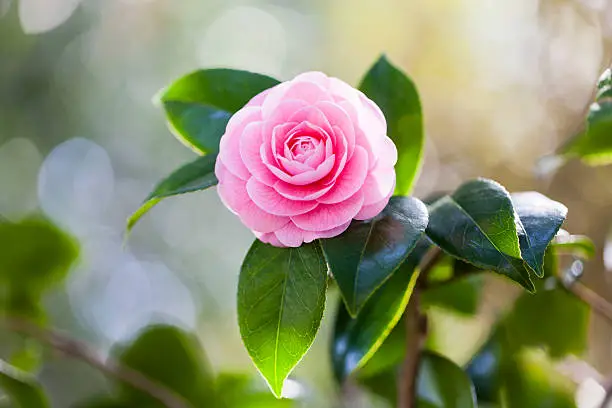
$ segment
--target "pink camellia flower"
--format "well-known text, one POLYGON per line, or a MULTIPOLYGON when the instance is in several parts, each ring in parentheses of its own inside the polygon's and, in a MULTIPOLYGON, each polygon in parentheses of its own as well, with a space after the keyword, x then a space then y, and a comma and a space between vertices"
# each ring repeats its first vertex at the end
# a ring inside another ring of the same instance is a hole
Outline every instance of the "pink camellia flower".
POLYGON ((215 172, 219 181, 218 192, 223 202, 261 241, 283 247, 296 247, 319 238, 327 238, 339 235, 347 229, 352 219, 363 220, 374 217, 382 211, 394 191, 397 154, 396 146, 387 135, 386 121, 380 109, 362 93, 342 81, 317 72, 309 72, 267 90, 257 95, 232 117, 221 140, 215 172))

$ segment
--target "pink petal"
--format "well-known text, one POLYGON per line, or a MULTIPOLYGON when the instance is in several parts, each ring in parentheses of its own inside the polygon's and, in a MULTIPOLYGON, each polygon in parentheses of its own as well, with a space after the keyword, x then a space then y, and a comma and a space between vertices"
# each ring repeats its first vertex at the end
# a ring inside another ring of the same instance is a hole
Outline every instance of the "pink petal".
POLYGON ((293 99, 291 100, 285 100, 280 103, 276 109, 270 112, 267 116, 262 113, 266 126, 264 130, 265 134, 271 135, 273 128, 280 124, 284 124, 288 122, 289 117, 299 110, 309 105, 305 101, 293 99))
POLYGON ((379 146, 379 152, 378 159, 387 166, 393 166, 397 163, 398 155, 397 149, 393 141, 387 136, 385 136, 379 146))
POLYGON ((271 134, 271 139, 268 146, 266 143, 266 149, 270 152, 265 154, 270 164, 276 164, 276 166, 280 165, 278 158, 279 156, 283 156, 287 157, 285 151, 285 142, 289 136, 289 134, 293 132, 295 128, 299 126, 300 124, 296 122, 290 122, 281 124, 274 127, 271 134))
POLYGON ((275 183, 274 188, 279 194, 288 199, 300 201, 308 201, 317 199, 329 191, 333 186, 333 184, 314 183, 310 185, 296 187, 295 185, 287 183, 281 180, 280 180, 275 183))
POLYGON ((253 177, 246 183, 246 190, 250 198, 258 207, 271 214, 281 216, 291 216, 305 213, 314 209, 318 205, 316 201, 298 201, 290 200, 282 196, 274 189, 258 181, 253 177))
POLYGON ((271 115, 273 111, 277 109, 283 100, 296 99, 301 100, 310 105, 312 105, 319 101, 323 101, 326 100, 331 101, 332 99, 328 91, 324 88, 312 82, 296 82, 290 81, 282 84, 269 93, 262 106, 263 115, 267 118, 271 115))
POLYGON ((304 231, 296 226, 293 222, 290 222, 282 228, 274 232, 278 239, 284 246, 291 247, 299 247, 304 241, 304 231))
POLYGON ((361 146, 357 146, 352 157, 348 162, 343 171, 339 176, 335 183, 333 188, 326 194, 316 201, 326 204, 332 204, 337 203, 346 199, 354 194, 363 187, 368 171, 367 152, 361 146))
POLYGON ((363 193, 359 191, 343 202, 330 205, 322 204, 313 210, 304 214, 291 217, 291 220, 300 228, 311 231, 326 231, 344 224, 350 221, 360 210, 363 204, 363 193))
POLYGON ((329 89, 334 98, 334 100, 338 102, 345 101, 353 105, 359 105, 359 92, 354 88, 345 82, 337 78, 330 78, 329 85, 329 89))
POLYGON ((286 159, 285 157, 277 157, 282 167, 291 175, 295 175, 314 170, 312 167, 304 163, 298 162, 300 161, 286 159))
POLYGON ((328 174, 333 167, 335 162, 335 155, 331 155, 314 170, 301 173, 292 176, 272 165, 266 164, 266 165, 271 172, 281 180, 289 184, 296 186, 302 186, 313 183, 320 180, 328 174))
POLYGON ((304 242, 311 242, 315 239, 326 238, 331 238, 341 234, 349 227, 351 221, 346 222, 346 223, 332 229, 324 231, 312 232, 314 231, 304 231, 304 242))
POLYGON ((295 112, 289 119, 290 121, 299 123, 303 122, 307 122, 316 126, 321 129, 328 134, 332 134, 332 128, 330 123, 325 115, 321 110, 314 106, 307 106, 295 112))
POLYGON ((316 168, 322 163, 325 158, 326 152, 326 147, 325 149, 326 142, 320 142, 316 147, 314 153, 309 157, 308 157, 304 163, 305 164, 312 168, 316 168))
POLYGON ((258 231, 263 233, 268 232, 272 232, 284 226, 284 225, 291 220, 287 217, 282 217, 268 213, 257 206, 253 201, 249 200, 246 204, 241 207, 238 215, 244 224, 250 229, 254 231, 258 231))
POLYGON ((386 197, 379 201, 375 203, 368 205, 364 205, 357 215, 354 218, 357 220, 366 220, 374 217, 380 213, 387 205, 389 200, 393 193, 395 186, 395 182, 390 192, 386 197))
POLYGON ((377 135, 386 134, 387 130, 387 126, 385 116, 378 106, 364 94, 358 90, 359 99, 363 108, 360 118, 360 123, 363 127, 367 122, 367 126, 371 129, 372 133, 377 135))
POLYGON ((329 87, 330 78, 326 76, 323 72, 312 71, 311 72, 307 72, 300 74, 293 79, 293 81, 299 82, 301 81, 312 82, 326 89, 329 87))
POLYGON ((255 235, 261 242, 268 243, 274 246, 279 247, 286 247, 279 240, 273 232, 265 233, 261 233, 256 231, 252 231, 255 235))
POLYGON ((263 135, 262 137, 263 122, 252 122, 245 128, 240 141, 240 156, 247 169, 252 175, 265 184, 272 185, 277 181, 277 178, 273 175, 262 161, 260 150, 262 145, 263 135))
POLYGON ((381 167, 377 166, 374 170, 369 173, 364 183, 362 190, 364 194, 364 205, 370 205, 379 202, 392 193, 395 185, 395 171, 393 167, 381 167))
POLYGON ((236 214, 250 201, 246 188, 246 182, 232 174, 224 165, 221 160, 217 160, 215 164, 215 174, 219 182, 217 189, 218 195, 225 206, 231 211, 236 214))
POLYGON ((272 91, 277 85, 274 86, 261 92, 252 98, 245 106, 256 106, 260 107, 270 91, 272 91))
POLYGON ((339 104, 324 101, 316 104, 316 107, 323 112, 332 126, 337 126, 342 130, 343 134, 347 141, 349 156, 353 154, 355 143, 355 134, 354 125, 349 115, 339 104))
POLYGON ((342 172, 349 157, 348 154, 348 150, 347 141, 343 134, 342 130, 334 125, 334 133, 336 137, 336 144, 334 153, 341 159, 336 162, 334 167, 331 171, 334 179, 338 177, 341 172, 342 172))
POLYGON ((244 180, 248 180, 250 173, 244 164, 240 155, 240 140, 243 132, 247 125, 253 122, 261 120, 261 109, 258 107, 245 107, 232 116, 229 121, 225 132, 220 141, 220 150, 219 157, 230 172, 244 180))

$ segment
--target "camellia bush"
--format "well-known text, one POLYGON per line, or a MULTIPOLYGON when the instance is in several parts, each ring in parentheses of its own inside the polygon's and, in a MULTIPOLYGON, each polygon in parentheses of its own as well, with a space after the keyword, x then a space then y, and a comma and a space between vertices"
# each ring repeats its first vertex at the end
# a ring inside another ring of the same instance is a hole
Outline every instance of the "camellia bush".
MULTIPOLYGON (((75 241, 43 218, 0 222, 0 278, 3 283, 0 299, 8 329, 19 334, 24 342, 11 361, 0 363, 0 385, 14 405, 24 408, 48 407, 48 401, 33 375, 42 357, 26 338, 84 361, 106 374, 116 385, 107 395, 95 396, 78 407, 276 407, 309 406, 307 400, 284 398, 284 385, 317 336, 326 304, 335 303, 329 357, 340 392, 350 407, 350 389, 362 390, 400 408, 545 407, 575 407, 575 383, 558 368, 563 358, 584 354, 591 310, 611 318, 610 305, 580 282, 584 262, 596 252, 590 239, 562 230, 568 208, 537 192, 508 192, 499 182, 483 178, 465 181, 455 190, 419 199, 410 195, 420 172, 424 140, 423 117, 417 89, 406 75, 382 56, 368 71, 357 88, 319 72, 307 72, 285 82, 251 72, 226 69, 199 70, 181 78, 162 91, 159 98, 173 134, 198 156, 162 180, 128 221, 129 231, 148 210, 165 198, 215 187, 222 202, 256 236, 242 263, 237 291, 238 324, 245 348, 270 390, 261 390, 249 376, 212 372, 196 336, 166 324, 148 327, 129 343, 115 345, 107 359, 100 358, 90 347, 48 327, 40 297, 49 286, 62 280, 79 253, 75 241), (487 281, 497 277, 512 283, 521 291, 510 309, 498 315, 486 338, 477 343, 467 364, 457 364, 436 342, 441 336, 452 342, 458 336, 451 331, 440 332, 430 315, 433 307, 468 317, 477 313, 487 281)), ((609 106, 610 80, 605 75, 583 131, 559 150, 559 157, 577 156, 599 165, 612 159, 612 110, 609 106)))

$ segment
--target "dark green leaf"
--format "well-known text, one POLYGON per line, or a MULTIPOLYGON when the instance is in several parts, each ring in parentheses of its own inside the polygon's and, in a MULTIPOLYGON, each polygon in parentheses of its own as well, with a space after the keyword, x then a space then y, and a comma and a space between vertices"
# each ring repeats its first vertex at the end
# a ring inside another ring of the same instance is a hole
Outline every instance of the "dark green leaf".
MULTIPOLYGON (((120 362, 127 366, 139 371, 152 380, 158 382, 181 396, 195 407, 211 406, 214 402, 214 380, 207 364, 205 355, 196 337, 176 327, 163 325, 156 325, 145 328, 132 343, 118 352, 120 362)), ((151 396, 126 384, 122 384, 120 401, 129 401, 131 406, 164 407, 162 403, 151 396)))
POLYGON ((512 311, 504 321, 507 328, 507 335, 509 343, 515 348, 531 346, 545 348, 552 358, 559 358, 569 354, 581 355, 587 347, 590 312, 588 305, 566 291, 554 277, 549 277, 535 295, 527 294, 522 294, 516 302, 512 311))
POLYGON ((166 178, 157 184, 138 210, 129 217, 127 224, 127 230, 129 231, 143 215, 164 198, 176 195, 203 190, 215 185, 218 183, 214 170, 215 168, 216 155, 202 156, 191 162, 179 168, 166 178))
POLYGON ((277 80, 266 76, 249 72, 229 69, 209 69, 194 72, 181 78, 162 91, 160 99, 166 111, 170 126, 177 138, 199 153, 211 153, 218 152, 220 140, 230 116, 241 108, 253 97, 263 91, 278 84, 277 80))
POLYGON ((323 249, 333 275, 350 314, 354 317, 371 295, 389 278, 408 256, 425 230, 428 218, 426 206, 417 199, 409 197, 393 197, 380 215, 368 221, 354 221, 347 231, 335 238, 322 240, 323 249))
POLYGON ((365 364, 376 352, 399 321, 412 293, 419 274, 417 267, 422 255, 430 246, 426 241, 420 241, 425 244, 420 244, 400 267, 369 299, 355 318, 351 317, 341 301, 337 313, 331 353, 334 372, 338 380, 342 381, 355 370, 365 364))
POLYGON ((360 378, 359 381, 360 385, 361 385, 372 393, 381 397, 388 402, 389 406, 393 407, 397 407, 397 379, 396 370, 387 370, 387 371, 376 373, 378 374, 364 378, 360 378))
POLYGON ((561 254, 569 254, 585 260, 592 259, 595 254, 595 246, 592 240, 588 237, 581 235, 571 235, 567 233, 562 234, 558 234, 552 242, 551 245, 555 250, 556 253, 561 254))
POLYGON ((559 230, 565 219, 567 214, 567 208, 562 204, 552 200, 537 192, 512 193, 512 200, 515 210, 519 217, 523 228, 518 230, 520 244, 522 257, 536 274, 541 278, 544 274, 544 257, 546 249, 559 230))
POLYGON ((434 353, 427 352, 422 354, 417 381, 417 407, 422 408, 476 408, 477 406, 474 388, 470 380, 463 370, 454 363, 447 359, 434 353))
POLYGON ((398 151, 398 161, 395 168, 397 176, 396 195, 408 195, 411 191, 420 169, 424 139, 423 130, 423 121, 420 101, 417 90, 414 84, 407 76, 388 61, 383 55, 370 69, 362 81, 359 88, 380 107, 387 121, 388 129, 388 135, 394 142, 398 151))
POLYGON ((48 408, 50 405, 41 386, 36 382, 34 378, 0 360, 0 387, 10 399, 12 403, 11 407, 18 408, 48 408))
POLYGON ((534 290, 527 266, 521 258, 516 222, 516 216, 509 193, 496 182, 484 178, 463 183, 453 194, 440 199, 430 207, 430 217, 427 233, 430 238, 447 253, 483 269, 493 270, 502 274, 517 282, 530 291, 534 290))
POLYGON ((96 396, 85 400, 78 403, 70 408, 133 408, 129 402, 124 402, 105 395, 103 396, 96 396))
POLYGON ((358 371, 358 379, 364 379, 376 376, 386 371, 392 370, 400 365, 405 358, 406 344, 406 325, 400 321, 391 331, 374 354, 358 371))
POLYGON ((268 383, 271 389, 278 398, 281 394, 284 380, 311 346, 319 327, 325 304, 327 277, 327 267, 320 246, 317 242, 305 244, 298 248, 278 248, 256 240, 244 260, 240 274, 238 290, 238 314, 240 330, 243 341, 253 361, 268 383))

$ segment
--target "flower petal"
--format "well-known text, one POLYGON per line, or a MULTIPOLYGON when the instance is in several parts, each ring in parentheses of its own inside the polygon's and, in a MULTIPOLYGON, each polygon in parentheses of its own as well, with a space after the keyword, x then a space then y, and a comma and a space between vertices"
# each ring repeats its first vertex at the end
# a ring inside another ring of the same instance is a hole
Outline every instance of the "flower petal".
POLYGON ((305 213, 314 209, 318 205, 316 201, 298 201, 290 200, 280 195, 277 191, 263 183, 260 182, 253 177, 246 184, 246 190, 250 198, 258 207, 271 214, 281 216, 291 216, 305 213))
POLYGON ((258 239, 262 242, 270 244, 277 247, 286 247, 279 240, 273 232, 263 233, 255 231, 253 231, 253 232, 258 239))
POLYGON ((291 81, 280 84, 279 86, 269 93, 262 105, 262 109, 264 118, 267 118, 278 108, 282 101, 295 99, 303 101, 310 105, 312 105, 319 101, 332 100, 332 98, 326 89, 312 82, 291 81))
POLYGON ((318 232, 310 231, 304 231, 304 242, 311 242, 315 239, 324 238, 331 238, 341 234, 349 227, 351 221, 349 221, 344 224, 326 231, 316 231, 318 232))
POLYGON ((284 246, 291 247, 299 247, 304 241, 304 231, 296 226, 293 222, 290 222, 282 228, 274 232, 278 239, 284 246))
POLYGON ((271 186, 277 181, 277 177, 274 176, 263 162, 261 155, 261 148, 263 141, 262 131, 263 127, 263 122, 253 122, 246 126, 242 135, 240 142, 240 156, 248 171, 255 177, 262 182, 271 186))
POLYGON ((315 126, 322 129, 325 133, 332 134, 332 128, 330 123, 325 114, 319 109, 315 106, 307 106, 295 112, 295 113, 290 116, 289 121, 301 123, 306 122, 315 126))
POLYGON ((254 231, 258 231, 263 233, 268 232, 272 232, 284 226, 284 225, 291 220, 287 217, 283 217, 271 214, 258 207, 253 201, 250 200, 243 205, 238 213, 238 215, 244 224, 250 229, 254 231))
POLYGON ((393 193, 395 186, 394 182, 393 187, 387 196, 381 200, 372 204, 368 205, 364 205, 357 215, 354 218, 357 220, 366 220, 374 217, 380 213, 387 205, 389 200, 393 193))
POLYGON ((301 173, 292 176, 272 165, 266 164, 269 170, 281 180, 289 184, 296 186, 302 186, 317 182, 327 175, 333 167, 335 162, 335 155, 331 155, 314 170, 301 173))
POLYGON ((275 183, 274 188, 280 195, 291 200, 306 201, 314 200, 320 197, 329 191, 333 186, 333 184, 327 185, 323 183, 314 183, 310 185, 300 186, 297 189, 295 185, 280 180, 275 183))
POLYGON ((360 210, 363 204, 363 194, 361 190, 346 200, 332 205, 321 204, 313 210, 304 214, 291 217, 291 220, 300 228, 310 231, 326 231, 344 224, 352 219, 360 210))
POLYGON ((394 167, 381 167, 377 166, 374 170, 369 173, 364 183, 362 190, 364 194, 364 205, 370 205, 380 201, 392 193, 395 185, 396 177, 394 167))
POLYGON ((240 142, 243 132, 247 125, 255 121, 261 120, 261 109, 258 107, 245 107, 232 116, 229 121, 225 132, 220 141, 220 148, 219 157, 223 162, 229 171, 238 177, 246 181, 250 177, 250 173, 243 162, 240 153, 240 142))
POLYGON ((336 126, 342 130, 342 134, 346 138, 349 158, 353 153, 355 142, 355 134, 354 125, 348 113, 338 104, 325 101, 317 103, 315 106, 322 111, 331 125, 336 126))
POLYGON ((219 182, 217 189, 218 195, 225 206, 236 215, 247 202, 251 201, 246 190, 246 182, 236 176, 227 169, 221 160, 217 160, 215 164, 215 174, 219 182))
POLYGON ((331 204, 337 203, 346 199, 354 194, 363 187, 366 178, 368 173, 368 155, 364 148, 357 146, 351 159, 349 160, 344 169, 335 182, 334 187, 326 194, 318 199, 318 203, 331 204))

